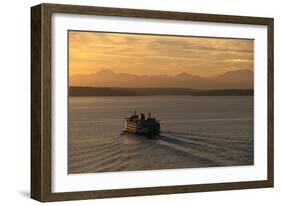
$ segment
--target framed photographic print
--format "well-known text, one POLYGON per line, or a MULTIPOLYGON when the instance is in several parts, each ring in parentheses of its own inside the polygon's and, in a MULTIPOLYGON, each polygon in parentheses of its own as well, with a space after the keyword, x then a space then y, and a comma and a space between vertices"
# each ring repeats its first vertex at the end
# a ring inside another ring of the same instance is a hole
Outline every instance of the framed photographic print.
POLYGON ((195 192, 273 187, 274 172, 273 161, 273 19, 269 18, 174 12, 66 5, 42 4, 31 8, 31 91, 32 95, 31 132, 31 197, 42 202, 67 200, 195 192))

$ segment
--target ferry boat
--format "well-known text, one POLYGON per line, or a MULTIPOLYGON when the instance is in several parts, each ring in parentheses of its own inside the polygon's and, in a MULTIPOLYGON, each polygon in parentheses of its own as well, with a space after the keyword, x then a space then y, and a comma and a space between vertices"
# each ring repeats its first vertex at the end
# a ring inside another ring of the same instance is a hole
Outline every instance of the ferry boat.
POLYGON ((132 133, 135 134, 148 135, 148 136, 152 135, 156 135, 160 133, 160 122, 154 118, 151 117, 151 113, 149 113, 147 118, 146 118, 144 113, 141 113, 137 114, 136 111, 127 118, 125 118, 124 127, 124 132, 132 133))

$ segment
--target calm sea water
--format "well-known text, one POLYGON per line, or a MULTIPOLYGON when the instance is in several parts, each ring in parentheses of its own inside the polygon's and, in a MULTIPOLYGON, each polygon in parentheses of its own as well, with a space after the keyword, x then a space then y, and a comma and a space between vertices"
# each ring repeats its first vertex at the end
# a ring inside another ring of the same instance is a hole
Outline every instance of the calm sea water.
POLYGON ((224 166, 253 165, 253 97, 238 96, 232 97, 216 97, 168 96, 139 96, 137 97, 71 97, 69 101, 69 134, 68 165, 69 173, 85 173, 119 171, 146 170, 224 166), (153 116, 161 121, 161 135, 155 139, 148 139, 142 136, 128 135, 122 135, 123 121, 133 110, 146 113, 151 111, 153 116))

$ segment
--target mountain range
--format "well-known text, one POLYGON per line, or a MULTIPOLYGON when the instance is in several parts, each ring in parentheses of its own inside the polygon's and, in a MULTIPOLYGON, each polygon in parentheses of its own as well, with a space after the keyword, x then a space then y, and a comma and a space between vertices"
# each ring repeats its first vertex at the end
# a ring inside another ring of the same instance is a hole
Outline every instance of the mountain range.
POLYGON ((85 74, 72 75, 69 80, 70 86, 81 87, 107 87, 130 88, 180 88, 207 89, 253 89, 253 72, 250 70, 243 70, 229 71, 223 74, 212 77, 203 77, 196 75, 192 75, 184 72, 174 76, 162 75, 149 76, 151 75, 138 75, 126 73, 116 73, 108 69, 104 69, 92 74, 85 74))

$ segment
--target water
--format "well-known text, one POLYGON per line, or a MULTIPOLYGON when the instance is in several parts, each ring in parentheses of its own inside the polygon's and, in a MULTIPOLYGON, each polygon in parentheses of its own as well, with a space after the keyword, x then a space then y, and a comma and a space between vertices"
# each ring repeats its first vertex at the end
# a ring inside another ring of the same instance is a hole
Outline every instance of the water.
POLYGON ((69 132, 68 167, 69 173, 84 173, 120 171, 189 168, 224 166, 253 165, 253 97, 245 96, 223 97, 164 96, 139 96, 137 97, 71 97, 69 101, 69 132), (161 120, 161 135, 155 139, 148 139, 142 136, 130 135, 122 135, 123 121, 134 109, 140 112, 151 112, 157 119, 161 120))

